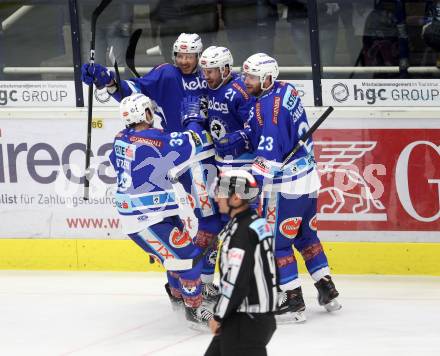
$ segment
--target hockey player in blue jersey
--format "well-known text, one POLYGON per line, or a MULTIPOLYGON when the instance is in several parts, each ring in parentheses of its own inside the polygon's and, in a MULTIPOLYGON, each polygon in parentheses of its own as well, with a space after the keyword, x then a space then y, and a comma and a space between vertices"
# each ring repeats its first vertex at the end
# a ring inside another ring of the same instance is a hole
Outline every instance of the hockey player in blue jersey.
POLYGON ((257 156, 252 167, 253 173, 257 178, 262 189, 263 213, 274 230, 279 283, 281 289, 278 314, 281 322, 298 322, 305 321, 305 306, 298 274, 297 263, 293 252, 292 245, 301 253, 318 290, 318 302, 329 311, 338 310, 340 306, 336 299, 339 294, 330 276, 330 271, 325 253, 317 234, 316 212, 317 208, 317 196, 320 186, 320 182, 313 154, 312 140, 308 140, 286 165, 282 166, 283 161, 298 143, 299 139, 309 128, 305 112, 297 93, 292 85, 276 81, 279 72, 276 60, 265 54, 260 53, 251 56, 243 64, 244 80, 248 93, 256 97, 256 101, 251 110, 246 128, 240 132, 229 134, 217 143, 217 150, 220 154, 237 156, 249 147, 257 156))
POLYGON ((103 66, 99 64, 91 65, 87 63, 82 66, 82 81, 89 85, 93 83, 99 88, 106 88, 113 98, 120 102, 125 97, 135 93, 141 93, 151 98, 156 104, 156 112, 161 112, 162 120, 162 126, 167 132, 182 131, 181 123, 179 119, 181 102, 183 98, 188 95, 195 96, 201 96, 204 92, 207 86, 201 75, 198 65, 198 61, 203 49, 203 45, 199 35, 182 33, 177 39, 173 46, 173 53, 174 65, 166 63, 156 66, 148 73, 140 78, 135 78, 121 81, 122 97, 119 91, 114 77, 114 73, 103 66))
MULTIPOLYGON (((208 111, 209 129, 214 140, 219 140, 227 133, 238 131, 243 129, 251 107, 255 99, 246 92, 246 88, 240 76, 232 72, 233 58, 228 48, 212 46, 206 49, 200 57, 199 64, 202 69, 203 75, 208 85, 206 92, 208 103, 208 111)), ((250 170, 254 155, 246 151, 243 155, 232 160, 216 155, 217 164, 220 170, 231 168, 246 168, 250 170)))
MULTIPOLYGON (((166 132, 179 132, 183 130, 180 119, 180 113, 181 103, 184 97, 190 96, 201 97, 206 89, 207 83, 202 77, 198 64, 198 61, 203 49, 203 45, 199 35, 182 33, 173 44, 173 57, 175 65, 165 63, 154 68, 141 78, 134 78, 121 82, 123 97, 140 92, 154 100, 156 112, 161 119, 161 125, 166 132)), ((122 100, 115 81, 113 72, 98 64, 92 65, 84 64, 82 68, 82 79, 87 85, 93 83, 99 88, 107 87, 110 94, 118 101, 122 100)), ((217 218, 211 217, 199 221, 198 237, 195 242, 204 248, 221 228, 219 215, 217 218)), ((213 253, 209 253, 204 261, 202 277, 204 295, 214 299, 218 292, 218 287, 213 284, 213 279, 215 263, 213 263, 213 253)), ((199 170, 201 164, 211 164, 210 160, 195 164, 195 171, 199 170)), ((207 204, 204 200, 201 204, 207 204)))
MULTIPOLYGON (((179 184, 174 184, 174 188, 187 198, 190 204, 183 209, 190 207, 194 213, 194 223, 198 224, 197 231, 194 237, 194 243, 202 249, 206 249, 216 237, 224 225, 216 204, 213 198, 209 196, 210 181, 214 179, 217 175, 217 170, 214 157, 214 147, 212 139, 208 131, 203 130, 201 134, 204 145, 204 151, 197 156, 197 160, 187 161, 184 166, 177 166, 170 171, 170 177, 179 176, 179 184), (181 174, 177 171, 185 169, 185 173, 181 174)), ((219 295, 218 287, 214 283, 214 272, 217 255, 217 246, 212 246, 206 253, 203 259, 201 279, 202 281, 202 291, 204 299, 211 302, 216 302, 219 295)), ((186 96, 182 102, 182 109, 189 121, 193 118, 199 123, 205 123, 204 114, 201 108, 201 101, 199 97, 186 96)))
MULTIPOLYGON (((116 203, 124 232, 145 251, 156 256, 162 263, 170 259, 193 258, 200 253, 201 248, 195 245, 185 229, 179 216, 178 198, 169 179, 170 170, 177 170, 176 174, 185 175, 185 170, 192 162, 206 157, 205 151, 210 149, 204 142, 210 144, 202 136, 202 131, 196 121, 201 118, 196 115, 183 115, 189 128, 195 129, 182 132, 167 133, 159 129, 153 128, 153 105, 150 99, 142 94, 136 94, 122 100, 120 108, 121 116, 126 125, 125 129, 116 135, 110 160, 117 174, 117 184, 116 203)), ((194 324, 206 324, 213 314, 202 302, 201 274, 202 260, 195 267, 190 270, 179 272, 167 272, 168 290, 175 305, 184 304, 187 319, 194 324)))

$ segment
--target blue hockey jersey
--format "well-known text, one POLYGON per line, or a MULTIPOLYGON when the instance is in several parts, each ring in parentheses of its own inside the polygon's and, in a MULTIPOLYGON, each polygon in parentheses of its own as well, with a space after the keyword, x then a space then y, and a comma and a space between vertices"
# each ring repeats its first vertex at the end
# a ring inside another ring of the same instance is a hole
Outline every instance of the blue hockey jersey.
MULTIPOLYGON (((205 93, 207 87, 207 83, 202 77, 200 71, 187 75, 183 74, 176 66, 166 63, 154 67, 149 73, 140 78, 133 78, 129 80, 122 81, 121 85, 124 98, 134 93, 139 92, 149 97, 154 100, 157 106, 156 110, 163 119, 162 126, 165 131, 172 132, 177 131, 181 132, 183 129, 180 120, 180 110, 183 97, 190 95, 199 97, 205 93)), ((123 100, 117 90, 112 96, 118 101, 123 100)))
POLYGON ((319 178, 313 154, 313 144, 311 139, 297 152, 285 166, 281 168, 283 161, 294 148, 303 134, 308 131, 309 127, 305 111, 297 92, 292 85, 281 82, 275 82, 274 86, 266 93, 257 99, 251 110, 246 127, 246 132, 250 139, 253 150, 256 156, 252 170, 264 191, 279 191, 294 194, 304 194, 316 191, 320 186, 319 178))
MULTIPOLYGON (((230 81, 219 88, 214 90, 208 87, 206 90, 208 102, 208 116, 210 132, 214 140, 220 140, 226 133, 230 133, 244 128, 244 124, 248 120, 249 112, 255 99, 250 95, 246 91, 245 85, 238 74, 233 73, 230 81)), ((232 160, 217 156, 216 159, 219 169, 224 169, 228 167, 233 168, 251 168, 254 155, 250 153, 245 153, 242 155, 232 160)))
POLYGON ((201 151, 196 153, 192 159, 187 160, 181 164, 171 168, 168 175, 172 179, 174 191, 178 198, 182 209, 190 208, 194 212, 194 217, 198 220, 209 217, 218 213, 218 209, 214 200, 209 194, 209 189, 214 180, 217 176, 217 169, 214 157, 214 147, 212 139, 209 133, 201 128, 198 124, 190 124, 188 128, 196 132, 201 139, 203 147, 201 151))
POLYGON ((121 216, 121 220, 124 232, 128 234, 138 232, 153 224, 160 222, 165 217, 179 214, 179 203, 169 177, 170 170, 184 171, 186 167, 196 160, 205 158, 214 152, 202 134, 191 131, 167 133, 161 130, 153 128, 141 131, 136 131, 129 127, 118 133, 115 138, 113 149, 109 158, 117 174, 117 184, 116 203, 118 211, 121 216))

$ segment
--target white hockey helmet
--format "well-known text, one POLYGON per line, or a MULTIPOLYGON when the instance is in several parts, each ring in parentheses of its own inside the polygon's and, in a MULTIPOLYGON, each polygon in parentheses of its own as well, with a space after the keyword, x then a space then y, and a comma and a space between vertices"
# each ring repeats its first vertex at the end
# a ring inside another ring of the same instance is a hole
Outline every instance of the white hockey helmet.
POLYGON ((150 98, 143 94, 137 93, 123 99, 120 104, 120 115, 122 119, 127 127, 133 124, 136 124, 144 122, 151 124, 153 123, 154 111, 154 106, 150 98), (151 114, 151 118, 148 118, 146 114, 146 110, 149 110, 151 114))
POLYGON ((261 88, 264 91, 270 89, 273 85, 279 74, 279 70, 277 61, 275 59, 264 53, 258 53, 249 57, 243 64, 243 73, 252 75, 256 76, 260 78, 261 88), (264 82, 270 75, 272 83, 268 88, 264 88, 264 82))
POLYGON ((229 49, 225 47, 210 46, 203 52, 200 58, 199 63, 200 67, 206 69, 215 68, 219 68, 222 73, 223 73, 226 66, 233 67, 233 58, 231 53, 229 49))
POLYGON ((220 173, 220 174, 214 181, 210 189, 210 195, 214 197, 228 198, 235 194, 239 195, 241 199, 251 201, 255 200, 259 193, 258 185, 253 175, 246 170, 238 169, 231 169, 220 173))
POLYGON ((192 33, 194 34, 181 33, 177 39, 174 43, 173 48, 173 60, 178 53, 194 53, 200 56, 203 50, 203 46, 201 38, 198 34, 192 33))

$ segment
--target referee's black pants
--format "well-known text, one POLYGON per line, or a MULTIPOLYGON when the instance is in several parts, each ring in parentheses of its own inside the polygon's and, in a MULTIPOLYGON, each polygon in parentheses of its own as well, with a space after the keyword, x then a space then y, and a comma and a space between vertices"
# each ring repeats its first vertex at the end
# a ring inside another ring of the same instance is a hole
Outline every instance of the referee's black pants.
POLYGON ((276 328, 275 318, 273 313, 255 313, 251 314, 247 313, 234 313, 223 321, 221 328, 220 335, 214 336, 204 356, 267 356, 266 346, 269 342, 276 328))

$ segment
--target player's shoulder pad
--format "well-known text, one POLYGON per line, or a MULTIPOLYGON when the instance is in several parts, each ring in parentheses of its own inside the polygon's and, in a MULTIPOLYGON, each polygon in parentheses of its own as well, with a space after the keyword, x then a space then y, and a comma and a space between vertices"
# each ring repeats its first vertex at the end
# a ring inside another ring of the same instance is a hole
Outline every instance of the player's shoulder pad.
POLYGON ((165 62, 165 63, 160 64, 154 67, 153 70, 172 70, 170 69, 175 68, 175 66, 169 63, 165 62))
POLYGON ((291 111, 295 108, 296 104, 298 103, 299 97, 298 93, 294 86, 290 84, 288 84, 283 87, 284 92, 282 106, 288 110, 291 111))
POLYGON ((258 218, 249 225, 249 228, 256 232, 257 235, 260 241, 261 241, 266 238, 272 236, 272 231, 270 226, 264 218, 258 218))
POLYGON ((165 75, 170 75, 174 76, 179 72, 177 68, 173 65, 169 63, 163 63, 159 65, 158 65, 152 69, 149 73, 153 73, 165 75))

